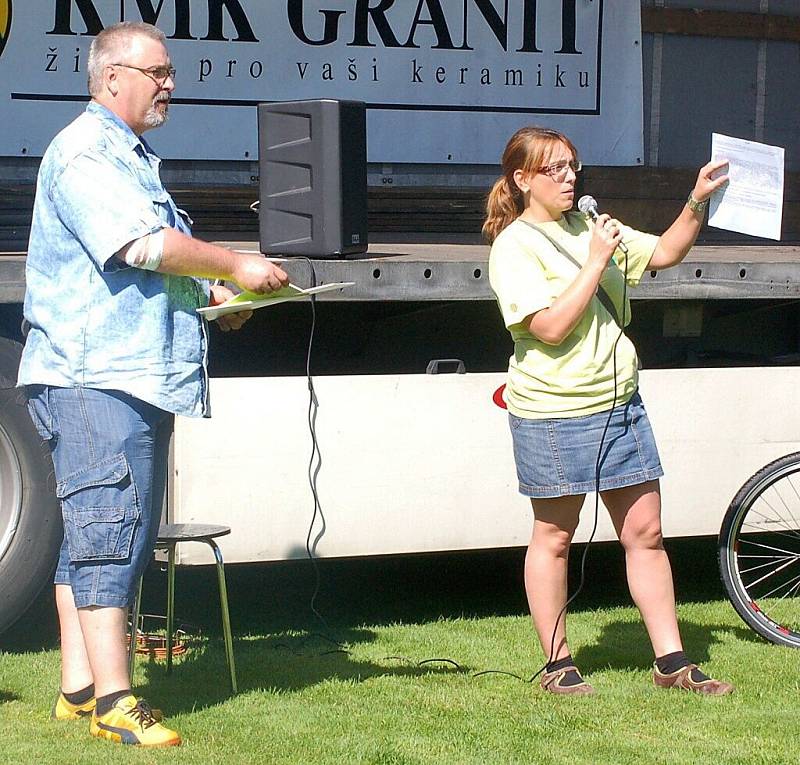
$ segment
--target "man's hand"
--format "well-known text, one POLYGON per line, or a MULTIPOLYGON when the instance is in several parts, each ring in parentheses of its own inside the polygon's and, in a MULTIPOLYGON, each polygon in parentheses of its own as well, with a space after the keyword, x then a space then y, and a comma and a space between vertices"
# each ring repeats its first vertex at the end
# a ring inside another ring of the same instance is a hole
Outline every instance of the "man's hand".
POLYGON ((278 290, 289 285, 289 278, 282 269, 261 255, 242 253, 188 236, 171 227, 165 227, 162 256, 157 271, 175 275, 203 277, 209 279, 222 279, 236 283, 241 289, 260 294, 278 290))
MULTIPOLYGON (((219 317, 217 321, 219 328, 224 332, 231 330, 238 330, 252 317, 253 311, 248 309, 239 312, 227 314, 219 317)), ((227 287, 220 285, 212 285, 210 288, 210 298, 209 305, 214 306, 219 305, 234 297, 234 293, 227 287)))
POLYGON ((238 256, 231 279, 243 289, 255 293, 264 293, 278 290, 289 285, 289 277, 282 269, 262 256, 237 253, 238 256))

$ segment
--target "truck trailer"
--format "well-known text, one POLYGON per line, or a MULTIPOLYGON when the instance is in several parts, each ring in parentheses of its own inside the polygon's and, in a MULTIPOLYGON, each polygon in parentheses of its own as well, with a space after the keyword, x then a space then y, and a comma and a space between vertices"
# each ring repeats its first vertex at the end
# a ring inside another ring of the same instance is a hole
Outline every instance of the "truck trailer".
MULTIPOLYGON (((293 48, 264 52, 264 20, 256 3, 183 0, 166 9, 147 2, 0 2, 3 137, 0 143, 0 631, 14 623, 50 579, 62 535, 49 455, 28 419, 23 392, 14 387, 21 346, 25 255, 38 161, 48 140, 85 106, 85 53, 98 28, 127 18, 159 24, 191 74, 184 103, 181 80, 164 133, 164 184, 195 220, 195 235, 238 249, 259 251, 259 223, 251 207, 260 195, 255 114, 257 102, 291 98, 362 98, 368 114, 367 209, 370 241, 367 252, 346 257, 287 258, 283 264, 294 284, 353 282, 352 288, 263 309, 237 334, 211 330, 210 383, 213 418, 176 421, 164 518, 170 522, 222 523, 233 529, 220 543, 226 562, 375 555, 520 546, 529 541, 530 503, 518 495, 506 415, 492 400, 503 380, 512 348, 488 283, 488 247, 479 236, 486 193, 498 174, 498 150, 516 126, 545 123, 573 134, 586 163, 576 191, 594 195, 601 207, 634 228, 661 233, 676 216, 709 154, 712 131, 786 147, 786 180, 781 241, 755 239, 705 226, 688 259, 668 271, 647 273, 633 293, 633 319, 628 331, 642 358, 641 386, 664 462, 664 531, 667 536, 716 535, 726 506, 744 480, 767 462, 800 448, 800 412, 794 404, 800 331, 800 226, 798 222, 797 77, 800 12, 792 2, 703 2, 566 0, 537 15, 535 2, 288 2, 271 6, 296 44, 308 47, 307 61, 293 48), (607 68, 614 53, 597 42, 587 80, 606 78, 592 96, 536 93, 537 54, 543 71, 567 72, 590 26, 599 41, 614 22, 625 21, 622 40, 633 52, 633 74, 607 68), (391 66, 421 78, 425 93, 348 91, 347 64, 352 57, 362 80, 391 66), (480 90, 479 42, 488 39, 502 51, 485 69, 503 84, 517 68, 531 89, 514 100, 480 90), (295 92, 260 92, 254 61, 275 72, 283 54, 288 71, 317 70, 317 80, 302 79, 295 92), (608 80, 618 75, 638 81, 631 113, 615 113, 608 80), (195 157, 208 129, 196 119, 208 111, 211 125, 227 124, 232 138, 195 157), (18 63, 29 60, 42 71, 28 83, 18 84, 18 63), (450 57, 440 74, 455 90, 436 93, 439 48, 450 57), (491 161, 472 144, 488 135, 495 141, 491 161), (554 43, 547 47, 549 14, 553 14, 554 43)), ((180 563, 211 563, 206 551, 182 547, 180 563)), ((593 521, 590 496, 575 540, 586 541, 593 521)), ((613 539, 612 526, 602 516, 595 539, 613 539)))

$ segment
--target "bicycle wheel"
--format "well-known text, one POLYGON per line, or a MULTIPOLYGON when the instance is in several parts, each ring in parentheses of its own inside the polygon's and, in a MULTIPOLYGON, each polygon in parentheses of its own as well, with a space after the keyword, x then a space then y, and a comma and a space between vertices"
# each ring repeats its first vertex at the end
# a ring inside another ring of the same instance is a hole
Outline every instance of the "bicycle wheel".
POLYGON ((728 508, 721 527, 718 548, 721 577, 729 599, 740 616, 757 633, 773 643, 800 648, 800 451, 787 455, 763 467, 742 486, 728 508))

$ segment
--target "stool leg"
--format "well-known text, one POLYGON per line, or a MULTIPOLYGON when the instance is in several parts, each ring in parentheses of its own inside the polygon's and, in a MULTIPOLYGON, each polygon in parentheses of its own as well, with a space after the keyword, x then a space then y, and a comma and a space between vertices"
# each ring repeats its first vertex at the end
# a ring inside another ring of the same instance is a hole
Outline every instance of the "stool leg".
POLYGON ((233 694, 237 694, 237 686, 232 639, 232 634, 229 613, 226 584, 223 559, 220 551, 216 543, 211 539, 207 539, 208 543, 212 548, 215 557, 218 577, 221 610, 226 653, 227 660, 230 674, 231 688, 233 694))
POLYGON ((174 623, 174 605, 175 583, 175 560, 176 544, 171 544, 168 549, 168 572, 167 595, 166 632, 166 644, 167 658, 166 673, 170 675, 172 668, 172 654, 174 623))
POLYGON ((138 622, 141 604, 143 581, 143 575, 139 580, 134 600, 130 614, 131 618, 131 631, 129 647, 129 680, 132 688, 134 684, 134 678, 136 651, 136 641, 138 626, 138 622))

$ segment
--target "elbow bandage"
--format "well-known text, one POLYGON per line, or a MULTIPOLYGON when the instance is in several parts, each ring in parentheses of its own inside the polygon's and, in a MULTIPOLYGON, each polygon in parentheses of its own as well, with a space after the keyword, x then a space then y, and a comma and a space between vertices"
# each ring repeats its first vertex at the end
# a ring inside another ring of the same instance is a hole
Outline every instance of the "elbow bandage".
POLYGON ((126 245, 120 252, 125 262, 130 266, 146 270, 156 270, 159 266, 162 259, 164 240, 164 232, 162 228, 158 231, 144 236, 126 245))

